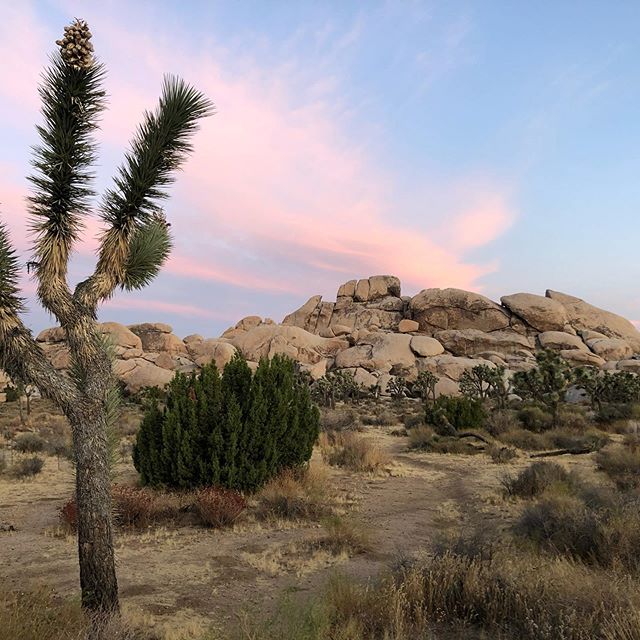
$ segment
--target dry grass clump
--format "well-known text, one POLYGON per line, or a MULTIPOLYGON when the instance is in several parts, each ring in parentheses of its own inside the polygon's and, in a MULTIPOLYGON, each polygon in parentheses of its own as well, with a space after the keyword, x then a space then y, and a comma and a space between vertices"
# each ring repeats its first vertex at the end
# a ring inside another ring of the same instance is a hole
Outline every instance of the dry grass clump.
POLYGON ((266 484, 257 495, 258 506, 257 511, 258 517, 265 519, 285 519, 294 520, 315 519, 325 516, 331 512, 331 498, 329 485, 325 469, 316 463, 311 463, 307 468, 298 470, 286 469, 266 484))
POLYGON ((527 451, 539 451, 548 449, 548 442, 544 434, 536 433, 520 427, 516 427, 503 432, 496 436, 502 443, 527 451))
POLYGON ((577 481, 563 467, 556 463, 545 461, 539 461, 522 470, 517 476, 505 476, 501 482, 506 494, 513 497, 518 497, 529 498, 537 496, 548 490, 555 485, 562 485, 566 487, 570 487, 575 485, 577 481))
POLYGON ((24 432, 17 435, 14 439, 13 444, 13 448, 17 451, 24 453, 38 453, 44 451, 47 444, 44 438, 36 433, 30 432, 24 432))
POLYGON ((118 618, 107 620, 98 618, 90 619, 82 611, 78 602, 58 597, 49 589, 40 589, 35 591, 0 591, 0 640, 88 640, 89 638, 99 640, 152 640, 153 637, 142 630, 128 626, 126 622, 118 618))
POLYGON ((542 547, 555 553, 565 554, 587 563, 607 567, 621 567, 625 570, 637 572, 640 567, 640 501, 638 497, 599 492, 594 501, 593 496, 547 495, 537 502, 526 507, 515 527, 516 533, 533 541, 542 547))
POLYGON ((320 426, 322 431, 338 431, 350 429, 357 429, 360 425, 359 419, 358 415, 354 409, 345 407, 339 407, 334 409, 326 407, 322 407, 320 417, 320 426))
POLYGON ((361 419, 363 425, 382 426, 391 426, 397 424, 399 420, 398 416, 390 410, 380 407, 370 414, 363 414, 360 419, 361 419))
POLYGON ((519 429, 521 428, 521 424, 517 418, 515 412, 507 409, 492 411, 488 415, 485 428, 490 435, 497 437, 507 432, 519 429))
POLYGON ((640 590, 630 577, 604 570, 591 568, 560 557, 550 561, 537 556, 506 549, 492 554, 471 554, 448 550, 421 561, 412 563, 374 583, 360 584, 343 577, 333 579, 323 600, 304 609, 299 607, 281 610, 265 625, 246 624, 242 638, 249 640, 323 640, 329 638, 336 640, 435 640, 439 638, 498 638, 514 640, 640 640, 640 590))
POLYGON ((37 456, 31 456, 18 459, 8 470, 10 475, 16 478, 25 478, 32 477, 40 473, 44 466, 44 460, 37 456))
POLYGON ((319 444, 323 458, 328 464, 349 469, 353 471, 370 472, 379 472, 388 466, 391 460, 389 455, 378 446, 365 437, 353 432, 330 431, 321 434, 319 444))
POLYGON ((334 555, 346 554, 350 556, 367 553, 373 550, 373 545, 369 533, 362 523, 337 516, 332 516, 323 520, 323 526, 325 530, 325 534, 315 542, 313 546, 329 550, 334 555))
POLYGON ((640 484, 640 440, 635 436, 626 437, 624 444, 608 447, 598 452, 595 459, 598 469, 604 471, 616 484, 619 488, 624 489, 637 488, 640 484))
POLYGON ((203 525, 208 527, 219 528, 230 526, 234 523, 247 508, 247 500, 238 492, 218 487, 210 487, 204 488, 197 492, 195 500, 195 509, 203 525))
POLYGON ((487 450, 488 455, 489 455, 494 463, 499 464, 504 464, 509 462, 518 457, 518 452, 512 447, 494 445, 489 446, 487 450))
POLYGON ((565 427, 559 427, 540 433, 534 432, 526 429, 518 428, 506 431, 497 436, 502 443, 516 447, 520 449, 531 451, 539 451, 555 449, 580 449, 587 448, 596 451, 605 446, 610 440, 607 434, 597 429, 593 428, 582 430, 565 427))

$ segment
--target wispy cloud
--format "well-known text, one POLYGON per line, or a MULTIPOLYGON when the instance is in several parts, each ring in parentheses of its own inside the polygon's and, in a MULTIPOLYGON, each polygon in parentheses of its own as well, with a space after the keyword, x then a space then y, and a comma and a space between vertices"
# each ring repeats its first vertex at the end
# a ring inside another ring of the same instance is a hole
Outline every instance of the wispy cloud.
MULTIPOLYGON (((95 26, 96 47, 109 68, 108 89, 111 96, 101 135, 108 156, 102 167, 111 171, 145 109, 154 107, 164 71, 183 74, 216 102, 217 115, 205 122, 195 141, 195 156, 189 161, 167 208, 176 238, 176 251, 166 271, 184 279, 185 290, 199 290, 192 281, 211 281, 248 290, 299 294, 331 289, 347 278, 394 272, 411 290, 429 286, 452 286, 480 289, 479 279, 496 268, 496 263, 470 261, 468 251, 492 242, 516 219, 508 201, 509 185, 477 183, 464 177, 441 185, 441 191, 461 191, 466 197, 447 198, 456 204, 432 216, 400 221, 394 216, 397 187, 392 169, 373 158, 366 143, 350 136, 343 103, 336 109, 328 98, 340 89, 339 68, 303 75, 293 59, 289 75, 285 64, 275 76, 257 60, 242 63, 247 73, 231 75, 224 64, 235 54, 215 47, 217 57, 178 33, 113 22, 114 3, 107 9, 82 3, 82 14, 95 26), (441 220, 446 218, 449 232, 442 233, 441 220), (303 101, 297 88, 305 85, 303 101)), ((112 309, 146 308, 171 314, 220 319, 218 310, 154 300, 124 298, 110 303, 112 309)), ((25 67, 18 76, 4 64, 0 72, 0 88, 15 81, 17 94, 31 110, 34 75, 42 60, 24 55, 25 67)), ((51 35, 27 7, 16 4, 10 19, 33 39, 25 48, 43 49, 42 34, 51 35)), ((24 185, 15 183, 3 193, 17 232, 24 185)), ((358 21, 348 33, 330 38, 336 47, 347 48, 361 36, 362 24, 358 21)), ((469 26, 463 22, 448 36, 451 56, 462 47, 469 26)), ((88 220, 87 239, 80 249, 85 255, 95 250, 99 226, 95 220, 88 220)), ((9 60, 14 39, 0 40, 0 56, 9 60)), ((79 4, 65 3, 74 12, 79 4)), ((416 199, 421 187, 415 184, 416 199)))

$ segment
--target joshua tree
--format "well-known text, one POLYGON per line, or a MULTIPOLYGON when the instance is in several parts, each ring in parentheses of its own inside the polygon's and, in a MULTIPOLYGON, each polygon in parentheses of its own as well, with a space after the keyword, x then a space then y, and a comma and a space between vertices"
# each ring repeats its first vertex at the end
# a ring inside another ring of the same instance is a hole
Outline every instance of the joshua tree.
POLYGON ((79 563, 83 606, 93 611, 111 612, 119 609, 112 536, 107 428, 113 411, 116 388, 109 347, 97 329, 97 307, 118 289, 135 290, 144 287, 156 276, 171 250, 170 232, 159 204, 172 177, 191 150, 190 140, 199 120, 212 112, 212 104, 201 94, 176 77, 166 77, 156 111, 146 112, 112 186, 102 197, 98 210, 104 224, 95 272, 72 290, 67 281, 68 260, 82 230, 83 217, 88 214, 91 195, 91 167, 97 156, 93 137, 105 102, 103 66, 94 60, 90 33, 86 22, 77 20, 68 27, 42 78, 40 89, 43 122, 37 129, 41 141, 34 150, 32 188, 29 210, 34 244, 32 261, 26 265, 36 278, 38 298, 45 309, 55 316, 65 332, 71 358, 71 374, 67 377, 54 369, 20 318, 23 305, 18 286, 19 264, 5 228, 0 222, 0 364, 13 379, 33 384, 60 407, 71 424, 76 471, 79 563))

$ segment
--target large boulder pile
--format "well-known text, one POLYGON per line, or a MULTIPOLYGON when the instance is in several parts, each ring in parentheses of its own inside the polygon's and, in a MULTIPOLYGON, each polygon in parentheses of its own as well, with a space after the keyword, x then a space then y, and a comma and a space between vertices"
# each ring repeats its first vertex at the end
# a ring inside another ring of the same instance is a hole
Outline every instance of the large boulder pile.
MULTIPOLYGON (((413 380, 423 371, 431 371, 441 377, 437 389, 443 393, 457 393, 457 382, 465 371, 479 364, 504 367, 511 372, 535 367, 535 352, 541 348, 555 349, 574 366, 587 365, 640 373, 640 332, 626 319, 591 305, 578 298, 549 290, 544 297, 523 292, 505 296, 497 303, 477 293, 454 289, 426 289, 411 297, 402 296, 399 278, 383 275, 345 282, 338 290, 335 302, 324 301, 321 296, 314 296, 280 323, 257 316, 246 317, 215 339, 193 334, 181 339, 164 323, 148 323, 126 326, 109 321, 99 326, 114 346, 114 370, 127 389, 134 393, 147 386, 164 386, 177 371, 190 372, 213 360, 222 369, 238 350, 255 369, 259 360, 281 353, 293 358, 316 379, 333 370, 349 370, 360 384, 379 387, 383 393, 394 375, 413 380)), ((42 331, 36 340, 57 369, 68 370, 71 364, 64 333, 59 327, 42 331)))

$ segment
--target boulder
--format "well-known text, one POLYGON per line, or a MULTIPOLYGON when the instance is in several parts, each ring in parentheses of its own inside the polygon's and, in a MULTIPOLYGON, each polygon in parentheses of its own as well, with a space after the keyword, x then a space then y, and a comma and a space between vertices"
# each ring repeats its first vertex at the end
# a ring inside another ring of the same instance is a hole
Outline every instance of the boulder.
POLYGON ((354 298, 357 284, 357 280, 350 280, 339 287, 337 294, 337 299, 344 298, 354 298))
POLYGON ((58 343, 66 341, 66 332, 60 327, 53 327, 44 330, 39 333, 36 339, 37 342, 50 343, 58 343))
POLYGON ((295 326, 271 325, 261 325, 232 338, 231 342, 248 360, 257 361, 264 357, 271 357, 276 353, 284 353, 305 364, 314 364, 322 359, 335 356, 339 351, 348 348, 349 344, 347 340, 336 338, 325 338, 315 335, 295 326))
POLYGON ((535 346, 534 340, 513 331, 497 331, 489 333, 475 329, 454 329, 436 332, 435 337, 444 347, 448 351, 458 356, 473 356, 489 350, 501 354, 512 354, 522 350, 533 350, 535 346))
POLYGON ((115 322, 104 322, 99 325, 99 329, 102 334, 108 336, 109 340, 114 346, 121 347, 125 349, 142 349, 142 342, 139 336, 134 333, 125 326, 115 322))
POLYGON ((550 331, 562 331, 565 325, 568 321, 568 315, 564 306, 557 301, 547 297, 526 293, 517 293, 501 297, 501 303, 513 313, 521 318, 532 327, 541 332, 550 331))
POLYGON ((444 347, 437 339, 426 336, 412 336, 410 343, 410 347, 415 354, 422 357, 431 357, 444 353, 444 347))
POLYGON ((124 383, 126 388, 129 393, 137 393, 145 387, 158 387, 163 388, 171 381, 174 376, 174 372, 160 367, 143 359, 125 360, 126 369, 124 372, 120 369, 114 366, 114 370, 124 383))
POLYGON ((354 296, 354 300, 360 302, 366 302, 369 298, 369 293, 370 287, 369 280, 368 279, 364 280, 359 280, 357 283, 355 292, 354 296))
POLYGON ((402 334, 384 333, 379 332, 377 333, 368 333, 360 342, 360 346, 371 345, 371 358, 376 370, 387 370, 390 368, 394 368, 408 369, 415 368, 415 356, 410 347, 412 336, 402 334))
POLYGON ((346 325, 334 324, 329 328, 333 335, 332 337, 338 336, 347 335, 351 333, 352 329, 346 325))
POLYGON ((189 354, 193 360, 198 366, 202 366, 214 361, 218 369, 222 371, 227 363, 232 359, 236 352, 236 348, 231 344, 225 341, 218 339, 207 339, 197 343, 192 343, 189 345, 189 354))
POLYGON ((454 381, 458 381, 464 372, 480 364, 487 365, 491 367, 495 366, 492 362, 479 358, 469 358, 453 356, 448 354, 444 354, 430 358, 421 358, 417 361, 418 371, 430 371, 440 376, 444 376, 454 381))
POLYGON ((559 354, 573 365, 578 366, 584 366, 586 365, 598 367, 602 367, 605 363, 604 359, 589 351, 584 351, 576 349, 571 349, 567 350, 561 350, 559 354))
POLYGON ((409 333, 418 331, 419 327, 419 323, 414 320, 407 319, 405 318, 400 321, 398 325, 398 331, 401 333, 409 333))
POLYGON ((633 354, 633 350, 626 341, 618 338, 609 338, 603 337, 601 338, 593 338, 586 341, 589 348, 597 355, 608 361, 624 360, 630 358, 633 354))
POLYGON ((340 351, 335 358, 335 366, 340 369, 344 368, 351 369, 360 368, 372 370, 375 366, 372 360, 372 355, 373 349, 370 344, 359 345, 340 351))
POLYGON ((187 353, 187 348, 184 342, 177 336, 173 334, 171 326, 163 323, 145 323, 141 324, 131 325, 128 328, 136 335, 140 338, 143 350, 146 352, 154 352, 183 353, 187 353))
POLYGON ((559 350, 578 350, 587 352, 588 348, 580 337, 559 331, 549 331, 538 334, 538 338, 541 348, 559 350))
POLYGON ((401 289, 401 285, 400 281, 397 277, 389 275, 370 276, 368 280, 369 285, 368 292, 368 301, 371 302, 382 298, 391 297, 400 298, 401 289))
POLYGON ((546 296, 562 304, 567 312, 570 324, 577 330, 590 330, 598 332, 612 338, 620 338, 627 342, 635 353, 640 353, 640 333, 631 322, 618 315, 594 306, 579 298, 551 290, 547 290, 546 296))
POLYGON ((482 295, 457 289, 433 289, 425 289, 411 299, 409 306, 411 317, 419 323, 420 330, 432 334, 440 330, 459 329, 474 329, 487 332, 508 328, 510 323, 509 315, 506 310, 482 295))
POLYGON ((638 374, 640 375, 640 359, 630 359, 626 360, 619 361, 617 366, 618 370, 626 371, 638 374))

